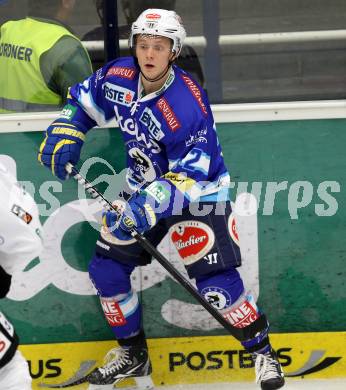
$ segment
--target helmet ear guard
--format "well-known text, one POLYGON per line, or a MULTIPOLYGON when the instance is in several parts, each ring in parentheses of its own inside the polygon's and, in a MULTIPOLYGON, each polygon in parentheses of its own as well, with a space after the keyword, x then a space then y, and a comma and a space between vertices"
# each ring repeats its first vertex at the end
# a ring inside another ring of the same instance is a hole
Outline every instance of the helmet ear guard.
POLYGON ((182 47, 186 36, 186 32, 180 17, 175 13, 177 12, 161 9, 147 9, 142 13, 132 25, 129 40, 129 47, 133 49, 135 42, 134 35, 145 34, 156 36, 165 36, 173 41, 172 52, 175 52, 176 57, 174 59, 179 56, 182 47))

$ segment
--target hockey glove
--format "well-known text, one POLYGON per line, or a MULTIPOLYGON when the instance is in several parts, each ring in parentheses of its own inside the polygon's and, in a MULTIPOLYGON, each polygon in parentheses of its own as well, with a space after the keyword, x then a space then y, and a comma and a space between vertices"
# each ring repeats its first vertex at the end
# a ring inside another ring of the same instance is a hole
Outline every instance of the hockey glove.
POLYGON ((139 233, 143 233, 153 227, 156 223, 157 219, 154 211, 151 205, 146 200, 146 196, 142 193, 138 193, 131 198, 127 203, 124 211, 119 215, 118 213, 111 211, 103 212, 103 224, 111 233, 113 235, 120 240, 128 240, 132 239, 131 232, 134 228, 139 233))
POLYGON ((40 147, 38 157, 38 161, 49 168, 53 174, 62 180, 68 179, 68 174, 65 167, 68 162, 75 164, 79 161, 81 149, 86 135, 81 131, 77 129, 77 127, 70 123, 66 123, 59 119, 59 121, 53 122, 46 131, 46 136, 40 147))

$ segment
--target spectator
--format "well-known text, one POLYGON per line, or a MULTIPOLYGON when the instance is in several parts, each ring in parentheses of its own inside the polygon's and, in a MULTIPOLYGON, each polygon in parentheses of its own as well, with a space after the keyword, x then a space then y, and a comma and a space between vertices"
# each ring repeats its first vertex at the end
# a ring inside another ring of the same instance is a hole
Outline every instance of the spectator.
POLYGON ((18 20, 11 20, 4 23, 0 29, 0 113, 35 111, 51 111, 58 110, 65 104, 68 88, 72 85, 83 80, 92 73, 92 69, 90 59, 80 40, 76 37, 66 25, 70 18, 75 6, 76 0, 29 0, 28 5, 29 9, 28 17, 18 20))

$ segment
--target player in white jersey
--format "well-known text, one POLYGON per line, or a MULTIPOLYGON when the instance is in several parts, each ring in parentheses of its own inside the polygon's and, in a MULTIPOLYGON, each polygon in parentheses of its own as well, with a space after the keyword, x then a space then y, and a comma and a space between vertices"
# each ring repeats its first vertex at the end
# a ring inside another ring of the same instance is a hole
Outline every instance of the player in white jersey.
MULTIPOLYGON (((42 228, 39 219, 37 205, 29 194, 18 183, 16 177, 16 168, 14 160, 8 156, 0 155, 0 184, 1 188, 0 195, 0 298, 4 298, 10 289, 12 275, 17 271, 23 270, 27 263, 40 253, 42 246, 40 235, 42 228)), ((13 326, 0 310, 0 390, 30 390, 32 381, 27 362, 17 348, 19 340, 13 326)))

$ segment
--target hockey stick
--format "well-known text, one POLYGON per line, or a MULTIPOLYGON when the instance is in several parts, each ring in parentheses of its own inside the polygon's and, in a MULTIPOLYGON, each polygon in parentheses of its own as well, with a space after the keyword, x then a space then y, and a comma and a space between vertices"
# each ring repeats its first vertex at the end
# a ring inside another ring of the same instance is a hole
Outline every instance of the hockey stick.
MULTIPOLYGON (((165 257, 142 235, 134 229, 130 232, 133 237, 151 256, 157 260, 166 271, 172 275, 174 279, 181 284, 214 318, 216 320, 234 337, 238 340, 241 341, 247 340, 254 337, 253 330, 256 325, 265 327, 267 323, 264 315, 260 316, 257 320, 250 325, 243 328, 239 328, 235 327, 223 317, 221 313, 210 304, 181 273, 177 271, 165 257)), ((94 199, 99 201, 108 211, 114 211, 119 215, 119 211, 85 178, 78 171, 71 163, 67 163, 66 169, 74 178, 91 196, 94 199)))

